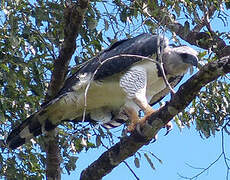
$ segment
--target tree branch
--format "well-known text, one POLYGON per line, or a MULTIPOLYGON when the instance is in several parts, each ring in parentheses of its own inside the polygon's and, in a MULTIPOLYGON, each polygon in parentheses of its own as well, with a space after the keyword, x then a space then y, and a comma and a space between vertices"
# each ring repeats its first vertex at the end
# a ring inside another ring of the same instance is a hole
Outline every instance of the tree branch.
POLYGON ((54 61, 54 68, 51 77, 51 81, 48 88, 47 94, 45 100, 49 100, 56 95, 61 88, 64 82, 65 78, 68 68, 69 63, 74 52, 76 48, 76 39, 83 21, 84 16, 88 6, 89 1, 87 0, 79 0, 77 4, 74 3, 68 4, 64 11, 64 19, 65 23, 64 28, 64 41, 60 51, 59 54, 58 58, 54 61))
POLYGON ((159 24, 167 27, 171 32, 175 32, 179 37, 191 44, 199 47, 205 49, 209 50, 211 48, 214 53, 216 53, 219 58, 230 55, 230 46, 226 44, 224 40, 219 37, 216 33, 209 28, 210 26, 209 22, 207 22, 207 18, 210 19, 213 15, 215 13, 216 9, 213 5, 207 10, 204 12, 204 16, 201 21, 201 24, 196 26, 194 29, 188 29, 187 26, 184 26, 175 20, 169 12, 164 12, 164 7, 159 5, 157 1, 155 3, 156 7, 155 6, 154 9, 150 9, 154 7, 149 7, 149 10, 152 18, 154 18, 159 24), (210 32, 208 33, 204 32, 200 32, 200 30, 205 26, 206 26, 210 32), (163 11, 164 13, 161 12, 163 11))
POLYGON ((193 99, 195 98, 197 94, 203 86, 223 75, 230 72, 230 56, 226 56, 226 57, 208 64, 201 68, 199 72, 197 73, 185 83, 180 87, 178 91, 166 105, 162 107, 156 112, 151 115, 148 119, 146 124, 140 128, 142 135, 141 135, 135 130, 130 136, 122 138, 121 141, 116 144, 104 153, 86 169, 82 171, 80 180, 85 180, 89 179, 93 180, 100 179, 106 175, 110 172, 123 161, 127 158, 133 155, 143 146, 147 144, 154 138, 155 134, 177 114, 188 106, 193 99))
MULTIPOLYGON (((58 58, 54 60, 54 68, 51 77, 51 79, 45 99, 45 101, 48 101, 54 97, 62 87, 67 73, 69 63, 74 52, 76 48, 76 39, 79 33, 80 28, 82 24, 87 8, 88 8, 89 0, 80 0, 75 3, 71 2, 66 3, 66 7, 64 11, 64 41, 62 46, 60 50, 58 58)), ((49 131, 46 135, 46 141, 45 143, 47 159, 46 164, 46 178, 54 180, 61 179, 61 172, 60 165, 61 161, 60 152, 56 130, 52 130, 54 131, 49 131)))

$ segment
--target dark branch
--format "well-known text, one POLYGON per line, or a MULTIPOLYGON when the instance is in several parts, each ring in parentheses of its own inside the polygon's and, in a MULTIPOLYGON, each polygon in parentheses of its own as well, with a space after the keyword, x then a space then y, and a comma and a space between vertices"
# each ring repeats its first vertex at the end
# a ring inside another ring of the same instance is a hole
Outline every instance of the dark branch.
POLYGON ((188 106, 193 99, 194 99, 201 88, 210 82, 225 74, 230 72, 230 56, 228 56, 216 61, 208 64, 201 68, 200 71, 191 78, 184 84, 180 87, 178 91, 167 104, 151 115, 147 122, 144 126, 139 128, 144 136, 140 135, 136 130, 130 136, 122 138, 121 141, 116 144, 108 150, 101 155, 100 157, 81 173, 81 180, 91 179, 92 180, 100 179, 106 175, 110 172, 123 161, 134 154, 143 146, 149 143, 153 138, 158 131, 166 124, 177 114, 188 106))
POLYGON ((152 9, 149 7, 150 14, 151 13, 151 17, 155 19, 160 25, 165 26, 172 32, 174 32, 181 38, 187 42, 191 44, 207 50, 211 49, 219 58, 230 55, 230 46, 226 45, 225 41, 218 36, 210 27, 210 23, 206 21, 212 17, 216 10, 215 6, 211 6, 208 10, 205 10, 204 15, 204 17, 199 21, 201 21, 199 25, 198 25, 193 29, 192 30, 181 24, 175 20, 169 12, 161 12, 164 8, 164 6, 159 5, 157 1, 155 1, 155 5, 157 6, 152 9), (200 32, 200 31, 205 25, 209 31, 209 33, 205 32, 200 32))
MULTIPOLYGON (((48 101, 54 97, 62 87, 67 73, 69 63, 74 52, 76 48, 76 39, 79 33, 80 28, 82 25, 83 19, 87 9, 89 2, 88 0, 80 0, 76 3, 71 3, 72 1, 68 4, 66 2, 66 7, 64 11, 64 41, 62 46, 60 50, 58 58, 54 60, 54 68, 51 77, 51 81, 49 85, 45 100, 48 101)), ((46 134, 46 153, 47 157, 46 166, 46 178, 54 180, 61 179, 61 175, 60 162, 61 164, 60 152, 56 130, 53 130, 46 134)))
POLYGON ((64 18, 65 22, 64 29, 64 41, 60 51, 59 54, 58 58, 54 61, 54 69, 52 73, 51 80, 50 84, 49 85, 46 97, 46 101, 51 99, 52 97, 56 95, 61 88, 64 82, 65 78, 68 68, 69 63, 74 52, 76 48, 76 39, 83 21, 84 16, 88 6, 89 1, 87 0, 79 0, 77 4, 74 3, 68 4, 64 11, 64 18))

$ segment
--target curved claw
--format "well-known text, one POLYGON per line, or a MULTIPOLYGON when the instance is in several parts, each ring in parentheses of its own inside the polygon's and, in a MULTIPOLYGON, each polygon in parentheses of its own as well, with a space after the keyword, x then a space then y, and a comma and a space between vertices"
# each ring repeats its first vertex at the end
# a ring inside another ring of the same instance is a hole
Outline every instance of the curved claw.
POLYGON ((165 126, 166 130, 167 130, 165 135, 164 136, 168 135, 169 132, 173 129, 173 125, 171 121, 169 121, 165 126))

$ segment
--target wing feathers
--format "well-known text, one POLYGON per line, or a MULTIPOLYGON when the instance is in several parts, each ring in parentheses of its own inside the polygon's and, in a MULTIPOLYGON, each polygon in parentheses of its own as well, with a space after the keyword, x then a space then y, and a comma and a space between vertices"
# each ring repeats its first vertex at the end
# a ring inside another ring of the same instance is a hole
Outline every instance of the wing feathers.
MULTIPOLYGON (((138 55, 147 57, 156 54, 158 48, 157 43, 160 38, 160 45, 164 45, 164 47, 168 45, 167 41, 168 40, 160 36, 145 33, 131 39, 123 40, 116 43, 106 50, 102 52, 97 56, 86 63, 77 70, 77 72, 67 79, 63 87, 59 93, 56 98, 42 105, 41 109, 28 118, 19 126, 12 131, 7 138, 7 142, 10 148, 14 149, 20 146, 33 137, 40 135, 42 133, 43 129, 47 131, 54 129, 61 121, 69 117, 70 120, 72 120, 71 118, 75 117, 77 113, 75 108, 77 103, 74 101, 78 99, 79 94, 76 94, 77 89, 82 82, 82 87, 85 81, 82 81, 81 77, 91 78, 91 76, 97 69, 97 72, 94 77, 94 80, 101 80, 106 77, 111 76, 124 71, 132 66, 133 64, 142 60, 141 58, 133 57, 124 57, 114 58, 107 61, 107 59, 121 54, 125 54, 138 55)), ((116 126, 122 123, 119 119, 119 121, 110 121, 107 125, 111 127, 116 126)))
POLYGON ((112 59, 105 61, 109 58, 122 54, 138 55, 147 57, 157 53, 157 42, 160 37, 160 45, 164 46, 168 46, 168 41, 165 37, 145 33, 130 39, 119 41, 104 51, 94 58, 90 60, 74 74, 66 80, 64 86, 59 95, 68 91, 71 91, 73 86, 77 83, 79 83, 79 75, 83 74, 88 75, 92 75, 97 69, 97 72, 94 77, 95 80, 100 80, 104 78, 115 74, 121 72, 125 70, 135 63, 142 60, 141 58, 133 57, 121 57, 112 59))

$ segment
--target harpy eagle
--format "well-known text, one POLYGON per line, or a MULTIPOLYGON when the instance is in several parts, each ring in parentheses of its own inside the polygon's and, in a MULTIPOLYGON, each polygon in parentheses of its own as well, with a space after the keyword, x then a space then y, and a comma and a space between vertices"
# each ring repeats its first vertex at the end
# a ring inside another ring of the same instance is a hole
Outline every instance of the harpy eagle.
POLYGON ((198 64, 197 52, 193 49, 187 46, 182 46, 173 48, 168 45, 168 41, 165 37, 161 36, 145 33, 136 37, 119 41, 100 53, 95 57, 88 61, 71 76, 66 80, 63 87, 59 92, 57 96, 50 101, 42 105, 40 109, 25 120, 16 128, 12 130, 7 139, 7 143, 10 148, 14 149, 22 145, 28 140, 54 128, 64 121, 69 120, 81 121, 84 113, 87 120, 100 122, 107 128, 119 126, 125 121, 130 120, 128 128, 132 131, 136 126, 138 122, 142 121, 154 111, 151 106, 161 100, 169 91, 163 78, 163 74, 159 65, 155 62, 139 56, 154 58, 157 62, 161 56, 163 64, 164 71, 169 82, 174 86, 180 81, 189 68, 198 64), (144 112, 145 116, 140 121, 139 114, 140 109, 144 112))

